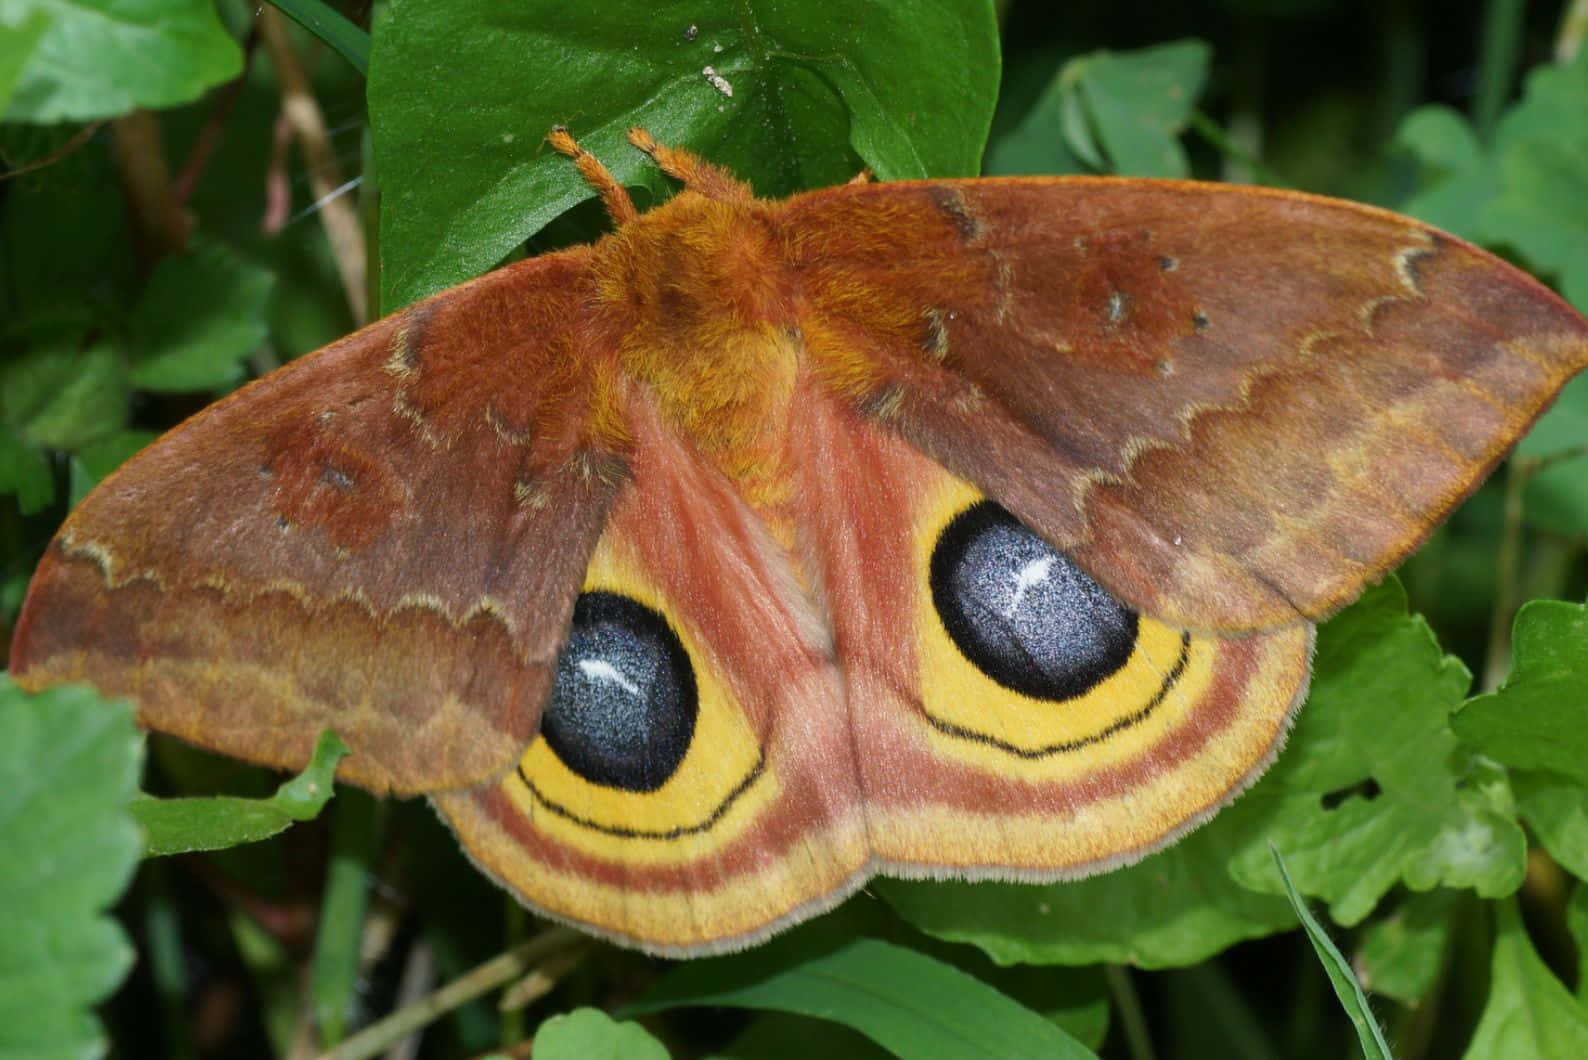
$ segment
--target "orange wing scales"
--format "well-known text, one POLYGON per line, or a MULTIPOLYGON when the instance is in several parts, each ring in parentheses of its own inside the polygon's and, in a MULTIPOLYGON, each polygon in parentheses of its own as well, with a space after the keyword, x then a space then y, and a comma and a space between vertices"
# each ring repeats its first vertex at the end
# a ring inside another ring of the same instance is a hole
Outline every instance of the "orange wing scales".
POLYGON ((1287 193, 1144 181, 1017 179, 922 185, 880 185, 815 193, 789 204, 796 264, 811 293, 810 354, 864 402, 883 398, 889 424, 947 466, 986 488, 1135 606, 1190 628, 1233 631, 1326 617, 1405 556, 1481 479, 1588 357, 1581 317, 1536 282, 1480 250, 1381 211, 1287 193), (917 316, 934 313, 943 325, 924 351, 917 316), (846 250, 844 235, 858 226, 865 236, 846 250))
POLYGON ((354 749, 341 775, 377 790, 430 793, 474 861, 533 906, 629 944, 679 955, 741 946, 835 903, 875 873, 1052 880, 1103 871, 1171 842, 1252 782, 1276 752, 1307 686, 1313 626, 1398 562, 1486 473, 1588 356, 1588 325, 1551 293, 1490 255, 1400 217, 1303 195, 1172 183, 1069 178, 851 185, 768 204, 694 156, 634 140, 689 186, 666 205, 638 217, 609 173, 560 137, 622 224, 602 243, 512 266, 392 316, 223 400, 135 457, 73 512, 37 571, 14 638, 12 669, 26 687, 79 679, 136 699, 145 724, 276 767, 302 765, 321 727, 335 727, 354 749))
POLYGON ((211 748, 290 769, 305 763, 321 727, 335 727, 354 750, 340 775, 378 790, 413 792, 477 782, 508 769, 533 733, 581 573, 618 487, 613 458, 582 437, 593 384, 567 364, 574 357, 557 315, 570 312, 585 259, 576 253, 505 270, 382 321, 219 402, 127 463, 72 514, 36 574, 13 641, 12 669, 29 686, 76 679, 137 699, 144 722, 211 748), (478 378, 482 371, 534 377, 539 404, 478 378), (533 439, 516 445, 485 412, 489 407, 533 439))

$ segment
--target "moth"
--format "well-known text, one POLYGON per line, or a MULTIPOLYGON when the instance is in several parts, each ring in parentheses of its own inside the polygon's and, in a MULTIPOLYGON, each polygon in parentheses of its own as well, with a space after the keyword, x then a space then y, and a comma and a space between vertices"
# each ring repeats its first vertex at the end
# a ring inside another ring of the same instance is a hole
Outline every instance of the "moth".
POLYGON ((1262 773, 1307 691, 1314 626, 1395 565, 1474 487, 1588 358, 1588 324, 1540 283, 1463 241, 1378 209, 1283 191, 1137 179, 1033 178, 854 183, 771 202, 697 156, 629 135, 683 190, 643 216, 601 164, 559 129, 550 138, 602 196, 616 229, 597 243, 517 263, 413 305, 237 391, 172 431, 102 483, 69 517, 37 570, 16 630, 11 668, 25 688, 79 680, 136 700, 143 724, 272 767, 302 767, 320 730, 333 727, 353 749, 339 776, 377 792, 429 795, 474 862, 533 908, 619 942, 674 956, 742 947, 835 904, 875 874, 1041 880, 1080 877, 1136 860, 1201 823, 1262 773))

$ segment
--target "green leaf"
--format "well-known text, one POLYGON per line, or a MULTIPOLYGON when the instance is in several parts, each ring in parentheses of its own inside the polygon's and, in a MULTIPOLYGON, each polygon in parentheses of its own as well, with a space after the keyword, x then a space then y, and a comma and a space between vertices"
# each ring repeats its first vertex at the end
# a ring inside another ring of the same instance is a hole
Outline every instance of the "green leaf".
POLYGON ((1475 130, 1464 115, 1443 104, 1420 107, 1404 119, 1394 142, 1407 151, 1422 165, 1422 186, 1414 195, 1399 205, 1401 210, 1428 223, 1470 239, 1476 238, 1475 223, 1481 208, 1498 192, 1498 176, 1487 157, 1475 130))
POLYGON ((47 30, 25 66, 3 120, 41 123, 94 120, 122 114, 139 107, 158 108, 191 101, 208 89, 238 75, 242 68, 242 51, 222 26, 211 0, 80 0, 69 5, 47 0, 0 0, 0 25, 17 25, 33 10, 45 10, 52 16, 47 30))
POLYGON ((1369 1003, 1348 962, 1312 914, 1293 884, 1280 851, 1276 846, 1270 846, 1271 854, 1289 900, 1340 1002, 1355 1028, 1363 1055, 1371 1060, 1391 1060, 1390 1049, 1372 1012, 1369 1003))
POLYGON ((1083 172, 1097 167, 1089 164, 1070 145, 1072 91, 1055 76, 1041 94, 1024 109, 1006 132, 994 135, 988 146, 983 168, 984 175, 1018 175, 1031 174, 1052 175, 1083 172))
POLYGON ((662 1044, 636 1023, 615 1021, 604 1012, 593 1008, 580 1008, 554 1016, 541 1024, 534 1037, 535 1060, 666 1060, 668 1053, 662 1044))
POLYGON ((1404 897, 1390 915, 1364 924, 1353 963, 1365 989, 1408 1005, 1415 1005, 1433 989, 1437 982, 1444 950, 1450 935, 1451 921, 1457 907, 1456 892, 1442 889, 1422 894, 1411 894, 1404 897))
POLYGON ((1552 773, 1526 770, 1514 772, 1511 781, 1517 800, 1518 813, 1553 859, 1580 879, 1588 879, 1588 788, 1552 773))
POLYGON ((1455 108, 1444 105, 1436 104, 1421 107, 1408 114, 1397 131, 1394 142, 1396 146, 1410 151, 1425 169, 1424 178, 1425 183, 1436 184, 1446 178, 1462 174, 1481 166, 1484 160, 1483 144, 1469 120, 1455 108))
POLYGON ((733 5, 620 0, 594 7, 542 0, 505 6, 490 0, 460 0, 447 4, 393 0, 374 34, 369 90, 373 138, 382 181, 382 300, 388 310, 491 267, 550 220, 593 194, 571 165, 541 143, 549 129, 563 122, 623 183, 666 195, 671 189, 652 164, 623 140, 630 126, 644 126, 662 143, 684 145, 753 182, 763 195, 840 182, 867 164, 883 179, 972 174, 977 171, 996 93, 1000 63, 992 5, 988 0, 929 0, 904 6, 823 0, 794 5, 752 0, 733 5))
POLYGON ((1126 52, 1103 51, 1072 61, 1074 90, 1084 97, 1086 113, 1114 172, 1139 176, 1186 177, 1190 165, 1179 140, 1204 85, 1211 54, 1209 47, 1200 40, 1184 40, 1126 52))
POLYGON ((728 1045, 713 1052, 710 1060, 808 1060, 814 1056, 832 1060, 893 1060, 893 1055, 864 1036, 842 1025, 786 1013, 766 1012, 751 1020, 748 1027, 728 1045))
POLYGON ((1371 588, 1360 601, 1319 631, 1314 686, 1290 744, 1270 774, 1237 805, 1260 815, 1266 842, 1251 844, 1230 863, 1233 876, 1256 890, 1279 890, 1280 881, 1265 848, 1267 838, 1284 850, 1289 871, 1303 893, 1327 900, 1337 923, 1356 924, 1398 882, 1420 892, 1439 887, 1473 888, 1485 898, 1509 894, 1520 885, 1525 866, 1525 838, 1510 812, 1510 798, 1500 771, 1471 760, 1462 750, 1449 721, 1471 679, 1460 662, 1443 655, 1423 619, 1406 614, 1405 594, 1397 581, 1371 588))
POLYGON ((0 199, 0 268, 5 272, 5 311, 0 312, 0 342, 27 344, 37 341, 82 348, 95 330, 105 327, 107 303, 119 303, 122 295, 138 283, 120 183, 108 150, 101 147, 73 149, 69 126, 0 125, 0 151, 8 167, 35 166, 31 171, 11 176, 0 199))
POLYGON ((1564 295, 1578 306, 1588 310, 1588 203, 1580 192, 1588 180, 1588 52, 1580 52, 1569 65, 1542 64, 1528 75, 1523 103, 1508 111, 1496 130, 1493 156, 1499 173, 1499 190, 1480 215, 1483 240, 1516 247, 1538 268, 1558 275, 1564 295))
POLYGON ((1452 720, 1456 732, 1470 747, 1511 767, 1552 771, 1588 786, 1588 725, 1584 725, 1584 704, 1588 702, 1588 607, 1559 601, 1536 600, 1522 607, 1513 626, 1513 671, 1499 691, 1473 698, 1452 720))
POLYGON ((52 502, 54 497, 54 483, 47 457, 38 447, 31 444, 8 425, 0 422, 0 494, 15 494, 21 512, 25 515, 42 510, 52 502))
POLYGON ((117 345, 108 341, 97 342, 84 349, 78 348, 76 334, 63 333, 36 344, 26 352, 0 362, 0 421, 12 425, 29 443, 46 448, 74 449, 119 430, 125 421, 130 394, 123 357, 117 345))
POLYGON ((797 1013, 838 1022, 855 1029, 901 1057, 947 1060, 958 1057, 1092 1057, 1093 1053, 1041 1016, 959 969, 921 953, 877 939, 860 938, 762 976, 746 975, 745 970, 765 960, 752 954, 699 961, 677 967, 628 1010, 637 1014, 687 1005, 741 1007, 797 1013))
POLYGON ((158 856, 202 850, 217 850, 265 839, 286 829, 291 823, 315 818, 333 793, 333 781, 336 764, 349 752, 345 744, 330 730, 321 734, 311 761, 302 772, 282 784, 272 798, 204 797, 161 799, 144 796, 133 803, 133 811, 147 832, 147 856, 158 856))
POLYGON ((110 994, 131 968, 134 952, 117 923, 104 912, 126 888, 138 861, 139 830, 127 811, 142 761, 142 740, 126 703, 108 703, 83 686, 60 686, 30 696, 0 674, 0 862, 0 1055, 8 1057, 71 1058, 103 1055, 107 1043, 90 1007, 110 994))
POLYGON ((132 382, 139 387, 168 393, 227 389, 243 379, 243 359, 262 345, 268 334, 266 315, 274 280, 270 271, 245 262, 220 244, 202 243, 183 254, 165 257, 156 267, 131 317, 132 382))
POLYGON ((25 69, 51 26, 55 15, 43 7, 0 4, 0 114, 5 114, 25 69))
POLYGON ((988 174, 1067 173, 1086 168, 1141 175, 1186 176, 1190 167, 1179 142, 1206 78, 1212 50, 1201 40, 1184 40, 1128 52, 1097 51, 1066 62, 1014 128, 989 147, 986 169, 988 174))
POLYGON ((1294 923, 1283 898, 1255 893, 1233 882, 1225 866, 1252 830, 1237 804, 1185 840, 1137 864, 1086 880, 1042 886, 1003 883, 925 882, 878 879, 867 888, 885 898, 905 919, 936 937, 975 945, 1001 964, 1028 963, 1088 964, 1098 962, 1125 963, 1149 969, 1193 964, 1239 940, 1266 935, 1294 923))
POLYGON ((1588 1056, 1588 1013, 1539 958, 1526 934, 1515 900, 1507 900, 1496 907, 1497 933, 1492 956, 1489 997, 1465 1057, 1469 1060, 1522 1060, 1534 1057, 1544 1060, 1588 1056))

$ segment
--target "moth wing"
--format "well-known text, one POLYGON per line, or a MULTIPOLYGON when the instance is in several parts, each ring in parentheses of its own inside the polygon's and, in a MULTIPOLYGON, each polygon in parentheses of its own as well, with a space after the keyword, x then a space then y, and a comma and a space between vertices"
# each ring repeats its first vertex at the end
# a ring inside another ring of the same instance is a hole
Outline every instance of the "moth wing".
POLYGON ((1270 632, 1226 638, 1190 633, 1129 611, 987 496, 854 408, 815 391, 798 404, 802 438, 801 525, 824 588, 855 741, 875 868, 895 875, 1048 881, 1085 876, 1136 860, 1200 823, 1257 778, 1277 752, 1308 686, 1313 627, 1302 621, 1270 632))
POLYGON ((620 478, 620 468, 593 452, 588 432, 595 398, 575 327, 585 255, 575 251, 513 266, 415 305, 243 388, 152 444, 101 484, 72 512, 37 569, 12 644, 11 670, 26 688, 79 679, 137 702, 143 722, 215 750, 282 767, 302 766, 321 727, 334 727, 353 748, 340 775, 374 789, 408 792, 474 783, 508 769, 535 730, 557 652, 589 556, 620 478))
POLYGON ((432 796, 474 862, 531 906, 620 942, 675 956, 743 947, 837 902, 870 876, 870 854, 851 723, 827 624, 805 589, 777 532, 713 463, 664 422, 646 388, 631 392, 632 477, 615 504, 586 574, 558 689, 600 685, 583 706, 552 700, 544 725, 513 770, 492 784, 432 796))
POLYGON ((1588 363, 1588 325, 1558 297, 1520 271, 1453 237, 1384 211, 1300 194, 1203 184, 1078 178, 1020 178, 849 186, 796 197, 784 212, 789 251, 805 300, 800 330, 825 383, 1014 512, 1130 604, 1173 625, 1202 630, 1260 629, 1325 617, 1398 562, 1477 484, 1568 379, 1588 363))
MULTIPOLYGON (((934 562, 948 523, 983 499, 978 490, 818 387, 809 385, 791 404, 788 500, 771 519, 663 422, 642 390, 633 399, 634 476, 618 498, 586 576, 558 688, 603 684, 590 703, 613 703, 620 685, 647 708, 608 713, 603 706, 570 723, 555 700, 516 769, 492 784, 432 796, 475 862, 535 908, 625 943, 676 957, 741 947, 838 902, 880 870, 906 875, 1051 879, 1086 875, 1145 855, 1203 819, 1254 778, 1275 752, 1305 689, 1312 627, 1300 622, 1273 633, 1233 638, 1195 637, 1150 622, 1132 627, 1116 667, 1079 667, 1082 686, 1061 694, 998 685, 951 639, 934 598, 934 562), (687 724, 672 724, 682 698, 690 702, 687 724)), ((1088 615, 1064 613, 1062 623, 1086 639, 1088 615)))

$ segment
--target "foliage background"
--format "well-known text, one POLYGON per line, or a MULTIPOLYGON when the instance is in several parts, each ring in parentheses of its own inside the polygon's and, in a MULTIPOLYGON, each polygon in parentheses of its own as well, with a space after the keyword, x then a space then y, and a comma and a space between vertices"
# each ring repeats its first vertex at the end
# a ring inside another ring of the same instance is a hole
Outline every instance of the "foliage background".
MULTIPOLYGON (((840 181, 867 165, 881 177, 1105 170, 1281 183, 1400 208, 1504 252, 1588 307, 1588 64, 1577 48, 1586 14, 1560 4, 1219 0, 1187 4, 809 0, 615 1, 585 11, 563 3, 393 0, 375 9, 373 37, 321 29, 347 51, 238 0, 0 1, 0 352, 0 619, 10 628, 32 567, 69 503, 140 445, 241 380, 344 334, 374 306, 395 307, 516 255, 598 235, 605 222, 569 166, 540 145, 544 129, 565 122, 647 203, 668 187, 620 138, 631 123, 731 166, 766 195, 840 181)), ((128 944, 95 915, 126 880, 126 784, 140 757, 122 714, 75 693, 30 697, 0 685, 0 837, 0 1029, 0 1054, 221 1056, 308 1055, 526 939, 539 976, 518 1008, 477 999, 427 1024, 420 1055, 466 1056, 497 1048, 546 1056, 722 1055, 1057 1055, 1061 1031, 1108 1056, 1339 1056, 1359 1047, 1282 895, 1266 844, 1279 845, 1302 892, 1326 913, 1398 1056, 1588 1056, 1581 947, 1588 934, 1588 614, 1572 601, 1518 605, 1535 596, 1583 600, 1588 509, 1588 388, 1579 380, 1512 459, 1402 572, 1321 630, 1313 696, 1277 768, 1213 824, 1140 866, 1078 884, 1044 887, 878 882, 837 911, 746 954, 676 966, 543 930, 472 871, 428 809, 340 792, 328 814, 269 843, 147 862, 114 910, 138 957, 122 984, 128 944)), ((277 779, 153 739, 144 786, 158 793, 267 792, 277 779)))

